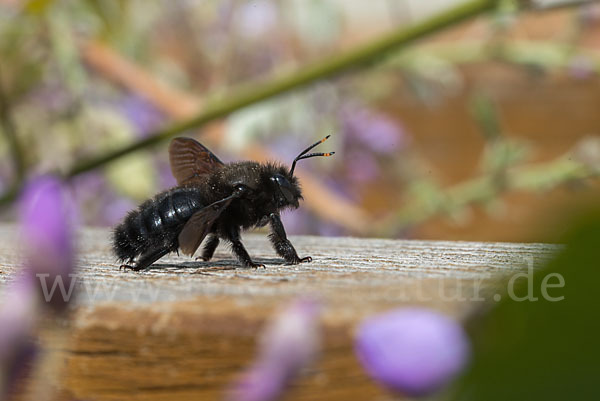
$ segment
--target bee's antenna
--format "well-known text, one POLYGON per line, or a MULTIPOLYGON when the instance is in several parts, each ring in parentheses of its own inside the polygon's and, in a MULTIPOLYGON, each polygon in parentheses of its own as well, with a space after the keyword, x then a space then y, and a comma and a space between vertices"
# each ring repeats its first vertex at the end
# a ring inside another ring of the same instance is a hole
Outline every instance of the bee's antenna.
POLYGON ((295 168, 296 162, 303 159, 319 156, 330 156, 336 153, 335 152, 321 153, 315 153, 305 154, 315 147, 320 144, 327 140, 330 136, 331 135, 327 135, 327 136, 319 141, 318 141, 307 148, 300 153, 293 161, 290 171, 289 175, 292 176, 295 168))

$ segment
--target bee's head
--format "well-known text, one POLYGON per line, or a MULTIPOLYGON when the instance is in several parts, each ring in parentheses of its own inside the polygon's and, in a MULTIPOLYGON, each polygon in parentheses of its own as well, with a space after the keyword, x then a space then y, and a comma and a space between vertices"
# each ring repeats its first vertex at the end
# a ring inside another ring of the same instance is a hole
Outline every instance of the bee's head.
POLYGON ((275 189, 275 201, 279 207, 292 206, 295 208, 299 208, 299 201, 302 197, 299 186, 296 180, 292 176, 287 177, 286 174, 275 173, 270 178, 270 180, 275 189))
POLYGON ((324 153, 316 153, 306 154, 312 149, 329 138, 330 135, 315 143, 303 151, 295 158, 288 173, 283 169, 279 167, 277 171, 273 171, 269 178, 274 190, 274 199, 278 208, 289 206, 296 208, 299 206, 299 200, 302 199, 301 191, 297 179, 293 175, 295 167, 297 161, 308 158, 319 156, 330 156, 334 154, 334 152, 324 153))

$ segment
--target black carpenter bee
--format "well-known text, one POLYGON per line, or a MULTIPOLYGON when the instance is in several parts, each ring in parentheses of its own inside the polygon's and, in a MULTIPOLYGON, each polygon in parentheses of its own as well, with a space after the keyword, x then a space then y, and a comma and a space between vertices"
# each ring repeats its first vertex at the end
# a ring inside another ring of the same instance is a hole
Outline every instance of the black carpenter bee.
POLYGON ((313 261, 310 256, 300 258, 287 236, 279 214, 281 210, 288 208, 298 208, 302 194, 297 178, 293 175, 296 161, 317 156, 329 156, 335 153, 307 153, 316 146, 326 140, 329 135, 301 152, 294 160, 289 171, 283 165, 272 163, 263 164, 251 161, 236 162, 225 164, 200 143, 190 138, 174 138, 169 145, 170 166, 178 186, 161 193, 143 203, 135 210, 129 212, 121 224, 116 227, 113 234, 113 249, 119 260, 131 264, 120 267, 137 271, 147 268, 164 255, 181 249, 184 254, 192 256, 207 236, 201 257, 205 262, 211 259, 221 239, 230 243, 232 251, 245 267, 265 267, 260 264, 253 262, 241 241, 240 230, 271 224, 270 240, 276 252, 290 264, 313 261))

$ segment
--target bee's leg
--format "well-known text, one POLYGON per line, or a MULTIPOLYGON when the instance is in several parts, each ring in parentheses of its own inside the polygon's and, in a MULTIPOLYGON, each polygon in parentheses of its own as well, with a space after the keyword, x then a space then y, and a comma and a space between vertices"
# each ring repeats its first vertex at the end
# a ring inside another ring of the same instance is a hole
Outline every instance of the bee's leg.
POLYGON ((312 258, 309 256, 302 258, 299 257, 294 247, 288 239, 283 225, 280 218, 279 214, 273 213, 269 215, 270 219, 272 231, 269 238, 276 252, 290 264, 297 264, 305 262, 311 262, 312 258))
POLYGON ((151 250, 147 251, 140 256, 133 266, 127 265, 123 265, 119 268, 128 269, 135 271, 138 271, 146 269, 156 261, 170 252, 170 249, 161 248, 157 250, 151 250))
POLYGON ((240 236, 239 230, 237 227, 229 230, 227 238, 230 241, 233 252, 241 263, 246 267, 254 267, 252 268, 266 267, 262 264, 254 263, 245 248, 241 241, 240 236))
POLYGON ((211 234, 213 235, 210 235, 203 249, 202 255, 200 258, 205 261, 209 261, 212 257, 213 256, 216 249, 219 244, 219 239, 217 235, 215 234, 211 234))

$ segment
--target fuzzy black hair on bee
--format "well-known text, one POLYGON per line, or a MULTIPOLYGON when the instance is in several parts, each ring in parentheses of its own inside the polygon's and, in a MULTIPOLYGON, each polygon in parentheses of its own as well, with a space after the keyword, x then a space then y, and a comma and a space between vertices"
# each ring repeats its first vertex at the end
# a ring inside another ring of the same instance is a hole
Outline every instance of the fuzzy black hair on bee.
POLYGON ((158 194, 143 203, 135 210, 129 212, 121 224, 113 230, 113 250, 119 260, 126 263, 120 267, 138 271, 147 268, 167 253, 181 251, 185 254, 192 256, 204 241, 201 258, 206 261, 210 260, 222 239, 230 243, 232 251, 245 267, 265 267, 253 262, 241 241, 240 230, 270 225, 271 231, 269 238, 275 250, 287 263, 294 264, 312 261, 310 256, 300 258, 287 236, 280 218, 280 212, 287 208, 297 209, 302 196, 300 185, 293 174, 297 161, 318 156, 330 156, 335 153, 307 153, 326 140, 328 136, 303 150, 294 160, 289 170, 281 164, 247 161, 224 164, 204 146, 190 138, 174 138, 169 145, 170 166, 179 186, 158 194))

